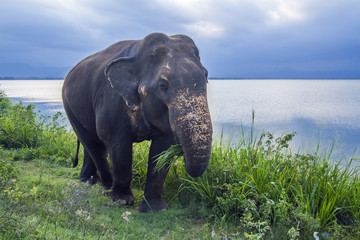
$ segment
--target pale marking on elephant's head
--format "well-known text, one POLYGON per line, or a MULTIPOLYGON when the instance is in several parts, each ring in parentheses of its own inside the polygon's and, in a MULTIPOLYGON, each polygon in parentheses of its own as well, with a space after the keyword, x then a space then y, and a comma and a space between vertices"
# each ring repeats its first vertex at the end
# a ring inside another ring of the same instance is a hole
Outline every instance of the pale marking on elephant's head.
POLYGON ((192 60, 188 58, 185 58, 185 62, 191 65, 195 65, 193 66, 198 67, 198 65, 192 60))
POLYGON ((168 79, 165 74, 162 74, 159 76, 163 79, 168 80, 168 79))
MULTIPOLYGON (((192 60, 188 58, 185 58, 184 60, 187 64, 192 65, 195 67, 198 67, 198 65, 192 60)), ((183 65, 181 68, 183 72, 187 73, 188 71, 189 73, 189 66, 183 65)))
POLYGON ((168 61, 165 66, 162 66, 165 68, 169 70, 171 70, 171 66, 170 68, 169 63, 168 61))

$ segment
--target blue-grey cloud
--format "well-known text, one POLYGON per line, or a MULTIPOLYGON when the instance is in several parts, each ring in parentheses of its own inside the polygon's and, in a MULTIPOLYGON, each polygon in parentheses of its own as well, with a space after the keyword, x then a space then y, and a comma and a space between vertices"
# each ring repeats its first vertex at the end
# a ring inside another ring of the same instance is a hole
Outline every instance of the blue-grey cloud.
POLYGON ((190 35, 198 45, 204 63, 209 70, 211 76, 243 76, 248 77, 255 73, 268 73, 276 71, 284 71, 288 69, 296 71, 359 71, 360 61, 360 35, 357 30, 360 26, 360 2, 356 0, 329 1, 323 0, 316 1, 306 0, 247 0, 240 1, 230 0, 219 1, 211 0, 160 0, 148 1, 140 0, 126 1, 106 0, 102 1, 90 0, 14 0, 10 1, 0 0, 0 63, 9 62, 23 62, 36 65, 65 66, 73 65, 91 53, 98 51, 117 41, 128 39, 140 39, 152 32, 164 32, 168 34, 182 33, 190 35))

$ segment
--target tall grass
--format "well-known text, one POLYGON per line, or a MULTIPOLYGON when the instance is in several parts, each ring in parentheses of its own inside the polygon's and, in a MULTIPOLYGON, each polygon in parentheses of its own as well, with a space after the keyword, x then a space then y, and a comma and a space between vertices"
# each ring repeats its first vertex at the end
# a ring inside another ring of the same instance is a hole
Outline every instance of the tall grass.
MULTIPOLYGON (((207 216, 216 221, 225 219, 239 225, 247 219, 252 219, 253 223, 260 222, 267 231, 258 230, 258 236, 287 236, 293 231, 298 232, 302 239, 306 239, 316 231, 328 233, 332 231, 334 237, 342 229, 352 236, 360 237, 359 178, 359 172, 357 168, 350 168, 351 163, 346 166, 341 165, 341 160, 337 161, 330 159, 331 152, 320 155, 318 152, 305 154, 293 153, 288 146, 296 133, 286 134, 276 138, 270 133, 262 133, 259 137, 254 134, 254 116, 252 126, 248 136, 242 131, 237 144, 224 144, 225 140, 221 138, 214 142, 209 167, 203 176, 195 179, 182 172, 182 182, 178 189, 182 191, 188 191, 200 202, 206 203, 208 208, 207 216)), ((254 230, 245 225, 243 226, 249 230, 254 230)))
POLYGON ((38 115, 35 111, 34 105, 30 104, 25 106, 20 102, 13 102, 0 91, 0 145, 5 149, 11 149, 15 160, 30 160, 42 158, 52 161, 59 162, 66 165, 70 164, 70 160, 74 152, 76 140, 75 134, 67 129, 64 118, 60 112, 51 117, 49 116, 38 115))

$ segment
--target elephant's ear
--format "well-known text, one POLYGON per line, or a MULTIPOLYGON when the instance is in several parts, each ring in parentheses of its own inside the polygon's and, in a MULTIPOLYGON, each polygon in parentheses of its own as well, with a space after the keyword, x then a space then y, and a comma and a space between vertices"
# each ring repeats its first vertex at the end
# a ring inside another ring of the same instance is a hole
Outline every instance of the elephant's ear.
POLYGON ((133 57, 121 57, 110 62, 106 67, 104 71, 106 78, 110 83, 113 88, 122 96, 126 103, 129 108, 133 111, 137 110, 139 106, 140 102, 140 98, 138 92, 138 86, 139 82, 138 77, 135 70, 135 61, 133 57))

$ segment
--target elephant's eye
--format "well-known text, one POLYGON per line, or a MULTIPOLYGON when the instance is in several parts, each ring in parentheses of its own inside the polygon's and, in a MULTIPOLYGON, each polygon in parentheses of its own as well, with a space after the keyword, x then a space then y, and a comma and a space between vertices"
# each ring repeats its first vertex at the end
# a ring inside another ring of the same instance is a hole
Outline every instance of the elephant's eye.
POLYGON ((164 91, 168 90, 168 86, 164 85, 160 85, 159 88, 164 91))
POLYGON ((159 82, 158 87, 163 91, 167 91, 169 87, 169 85, 168 81, 164 79, 160 79, 159 82))

